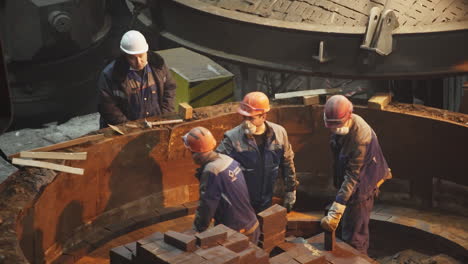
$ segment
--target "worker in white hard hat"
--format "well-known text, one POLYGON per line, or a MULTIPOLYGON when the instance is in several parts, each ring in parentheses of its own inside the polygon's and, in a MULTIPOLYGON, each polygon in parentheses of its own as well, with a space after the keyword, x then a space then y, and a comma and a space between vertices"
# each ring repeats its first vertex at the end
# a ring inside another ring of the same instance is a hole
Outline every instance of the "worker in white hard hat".
POLYGON ((121 56, 107 65, 101 74, 98 82, 99 94, 99 99, 98 110, 101 116, 100 123, 101 128, 105 127, 109 124, 114 125, 130 121, 153 116, 157 116, 174 111, 174 101, 176 84, 171 74, 162 57, 154 52, 149 52, 149 46, 144 36, 139 32, 134 30, 130 30, 123 35, 120 44, 121 56))

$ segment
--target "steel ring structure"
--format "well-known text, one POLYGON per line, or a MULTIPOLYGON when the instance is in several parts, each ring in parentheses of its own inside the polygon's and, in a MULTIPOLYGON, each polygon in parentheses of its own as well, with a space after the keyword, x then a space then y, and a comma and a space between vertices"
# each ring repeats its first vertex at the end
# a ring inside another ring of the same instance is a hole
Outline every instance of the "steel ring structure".
POLYGON ((277 71, 348 78, 370 79, 375 78, 395 79, 400 78, 413 78, 455 74, 467 71, 468 55, 468 21, 466 1, 430 1, 439 4, 427 9, 422 1, 415 1, 413 6, 404 6, 402 1, 391 1, 400 25, 392 33, 392 52, 385 56, 360 48, 366 34, 366 26, 372 5, 383 8, 382 1, 335 1, 331 0, 315 1, 254 1, 234 0, 230 1, 178 0, 162 0, 153 9, 153 17, 162 28, 161 35, 166 40, 205 54, 239 63, 277 71), (322 11, 321 19, 312 20, 313 14, 306 19, 305 12, 313 7, 322 11), (282 2, 289 2, 289 9, 282 6, 282 2), (450 13, 451 19, 447 18, 449 9, 458 10, 450 13), (297 4, 296 9, 291 11, 293 4, 297 4))

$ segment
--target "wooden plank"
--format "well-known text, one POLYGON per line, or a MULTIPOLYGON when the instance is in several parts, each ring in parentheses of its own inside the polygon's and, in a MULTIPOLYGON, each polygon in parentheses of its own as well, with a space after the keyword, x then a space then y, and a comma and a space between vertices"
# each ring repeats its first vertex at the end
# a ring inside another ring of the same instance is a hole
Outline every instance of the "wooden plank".
POLYGON ((300 91, 281 93, 275 94, 275 99, 282 99, 294 97, 299 97, 315 95, 328 94, 333 94, 338 93, 342 91, 342 89, 338 88, 334 88, 330 89, 319 89, 300 91))
POLYGON ((75 174, 82 175, 84 174, 84 169, 80 168, 76 168, 68 166, 47 162, 31 160, 17 158, 13 158, 12 163, 18 165, 29 166, 43 168, 59 171, 75 174))
POLYGON ((184 122, 183 121, 182 119, 177 119, 175 120, 168 120, 152 122, 147 122, 152 125, 150 126, 164 125, 180 123, 184 122))
MULTIPOLYGON (((28 150, 29 152, 46 151, 50 151, 59 149, 63 149, 69 147, 74 146, 92 141, 98 140, 104 138, 104 134, 96 134, 98 135, 94 135, 86 136, 63 142, 47 146, 34 149, 30 150, 28 150)), ((20 153, 15 154, 9 156, 10 159, 19 157, 20 153)))
POLYGON ((193 110, 192 106, 191 106, 187 103, 180 103, 179 106, 179 115, 185 120, 187 120, 192 119, 193 115, 193 110))
POLYGON ((124 132, 121 130, 116 126, 115 126, 108 124, 109 127, 115 131, 122 135, 124 135, 124 132))
POLYGON ((51 159, 70 160, 86 160, 87 158, 87 152, 68 153, 66 152, 37 152, 23 151, 21 152, 20 153, 20 158, 25 158, 46 159, 51 159))
POLYGON ((134 128, 138 128, 138 125, 136 124, 126 123, 125 126, 127 127, 134 128))

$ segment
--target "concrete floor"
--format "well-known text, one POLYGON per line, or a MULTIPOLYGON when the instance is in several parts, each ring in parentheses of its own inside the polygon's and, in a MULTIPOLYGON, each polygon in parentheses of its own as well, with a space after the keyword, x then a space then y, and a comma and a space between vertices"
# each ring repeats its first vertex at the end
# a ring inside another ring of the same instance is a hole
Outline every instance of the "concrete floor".
MULTIPOLYGON (((99 113, 94 113, 92 114, 86 115, 73 118, 63 124, 51 123, 44 125, 44 127, 39 129, 31 129, 27 128, 8 132, 0 136, 0 149, 7 155, 15 154, 21 151, 32 149, 54 144, 76 138, 99 129, 99 113)), ((16 171, 17 169, 5 160, 0 157, 0 183, 4 181, 7 177, 16 171)))

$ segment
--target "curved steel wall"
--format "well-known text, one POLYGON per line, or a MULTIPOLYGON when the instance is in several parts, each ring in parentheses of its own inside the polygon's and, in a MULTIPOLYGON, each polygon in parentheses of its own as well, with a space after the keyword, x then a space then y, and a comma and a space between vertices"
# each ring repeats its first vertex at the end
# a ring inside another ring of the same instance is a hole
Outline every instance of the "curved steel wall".
MULTIPOLYGON (((114 136, 112 130, 103 130, 105 139, 73 148, 73 151, 87 151, 89 158, 85 161, 69 161, 64 164, 85 169, 85 175, 77 175, 25 168, 14 174, 0 186, 0 216, 3 220, 0 230, 5 246, 1 253, 12 263, 25 263, 16 247, 18 240, 27 261, 56 260, 64 253, 78 257, 98 246, 111 234, 109 230, 120 232, 127 226, 133 226, 141 221, 157 217, 161 220, 180 216, 182 211, 187 212, 183 205, 198 199, 198 184, 193 175, 195 168, 190 155, 181 142, 180 137, 192 127, 201 125, 210 129, 219 142, 224 132, 242 122, 240 116, 235 113, 222 114, 215 110, 223 105, 203 108, 205 112, 199 111, 200 116, 214 116, 181 124, 171 128, 134 130, 122 136, 114 136)), ((377 132, 386 157, 394 172, 395 180, 384 185, 382 201, 400 204, 409 204, 422 208, 426 206, 440 207, 445 210, 459 210, 468 217, 466 193, 468 180, 465 176, 468 169, 465 152, 468 146, 467 126, 422 117, 359 108, 355 111, 364 117, 377 132), (452 182, 455 188, 465 188, 458 201, 447 206, 433 202, 437 192, 433 192, 436 178, 452 182)), ((308 209, 319 208, 336 192, 332 187, 330 173, 331 164, 328 143, 329 132, 323 127, 322 106, 285 106, 273 108, 267 119, 283 125, 287 130, 296 155, 295 160, 301 183, 298 192, 298 206, 306 200, 308 209)))

